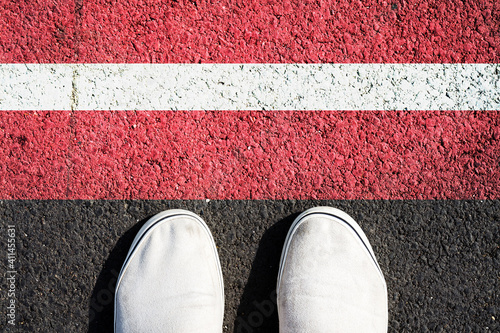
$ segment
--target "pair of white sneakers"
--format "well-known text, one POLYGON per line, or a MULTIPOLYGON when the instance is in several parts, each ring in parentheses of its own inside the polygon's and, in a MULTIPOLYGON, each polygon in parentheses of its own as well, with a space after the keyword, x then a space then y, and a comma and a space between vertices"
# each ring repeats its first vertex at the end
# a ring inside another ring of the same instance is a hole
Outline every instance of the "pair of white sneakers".
MULTIPOLYGON (((277 298, 280 332, 387 332, 388 319, 387 290, 383 275, 367 238, 357 223, 343 211, 329 207, 316 207, 303 212, 293 223, 288 233, 282 253, 277 284, 277 298)), ((218 333, 222 332, 224 304, 223 277, 215 243, 209 229, 203 220, 194 213, 183 210, 169 210, 156 215, 141 228, 133 242, 117 281, 115 299, 115 332, 182 332, 218 333)))

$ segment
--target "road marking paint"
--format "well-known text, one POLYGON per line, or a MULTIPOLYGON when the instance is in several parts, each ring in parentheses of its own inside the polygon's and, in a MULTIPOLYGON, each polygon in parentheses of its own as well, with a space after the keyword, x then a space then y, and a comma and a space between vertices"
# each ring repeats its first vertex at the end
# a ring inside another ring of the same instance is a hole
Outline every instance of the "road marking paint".
POLYGON ((500 119, 498 111, 475 112, 471 111, 318 111, 314 112, 290 111, 66 111, 23 111, 0 111, 0 199, 300 199, 451 199, 500 200, 500 119))
POLYGON ((0 64, 0 110, 407 110, 500 110, 500 64, 0 64))

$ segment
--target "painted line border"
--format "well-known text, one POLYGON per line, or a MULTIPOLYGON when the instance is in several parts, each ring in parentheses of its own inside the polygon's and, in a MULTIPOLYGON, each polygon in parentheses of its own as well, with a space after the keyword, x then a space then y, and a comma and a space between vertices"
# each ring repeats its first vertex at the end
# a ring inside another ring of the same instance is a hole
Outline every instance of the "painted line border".
POLYGON ((494 64, 0 64, 0 110, 496 110, 500 109, 500 64, 494 64))

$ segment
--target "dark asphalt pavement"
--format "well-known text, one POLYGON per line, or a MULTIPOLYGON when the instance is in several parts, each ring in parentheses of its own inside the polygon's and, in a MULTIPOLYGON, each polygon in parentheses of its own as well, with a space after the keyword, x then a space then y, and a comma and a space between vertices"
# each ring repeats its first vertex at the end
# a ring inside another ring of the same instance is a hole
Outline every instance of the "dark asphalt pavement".
MULTIPOLYGON (((17 249, 15 267, 16 329, 7 324, 8 286, 6 277, 2 281, 0 293, 2 302, 0 331, 53 332, 112 332, 114 283, 135 234, 148 218, 161 211, 172 208, 187 208, 203 217, 211 229, 218 247, 224 276, 226 300, 224 332, 278 332, 277 312, 273 300, 280 254, 287 231, 294 218, 305 209, 319 205, 328 205, 345 210, 361 225, 372 245, 387 282, 389 299, 389 332, 495 332, 500 328, 500 201, 293 201, 0 201, 0 217, 2 228, 0 241, 2 252, 6 254, 9 236, 7 226, 14 224, 17 249)), ((8 267, 7 255, 1 255, 0 268, 7 278, 8 267)))

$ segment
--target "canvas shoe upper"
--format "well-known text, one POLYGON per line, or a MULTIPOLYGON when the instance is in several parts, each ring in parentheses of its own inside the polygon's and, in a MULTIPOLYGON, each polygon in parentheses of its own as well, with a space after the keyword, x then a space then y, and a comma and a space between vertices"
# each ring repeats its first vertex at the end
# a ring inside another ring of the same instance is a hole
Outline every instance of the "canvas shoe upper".
POLYGON ((371 247, 365 235, 353 219, 342 211, 328 207, 318 207, 306 211, 296 219, 289 231, 282 254, 278 279, 277 294, 280 329, 281 333, 334 332, 386 332, 388 319, 387 294, 386 284, 371 247))
POLYGON ((117 282, 115 300, 115 332, 165 332, 180 333, 184 332, 221 333, 224 307, 223 280, 217 250, 211 234, 204 221, 194 213, 182 210, 169 210, 154 216, 143 226, 135 238, 121 271, 117 282))

